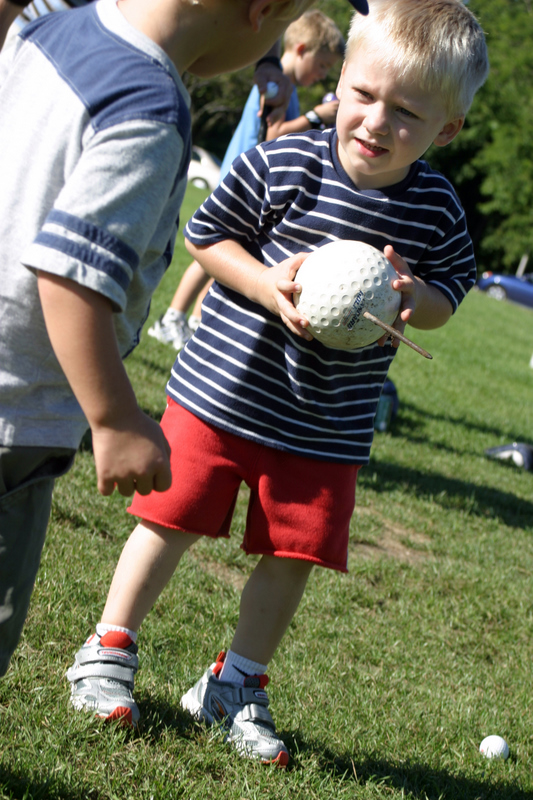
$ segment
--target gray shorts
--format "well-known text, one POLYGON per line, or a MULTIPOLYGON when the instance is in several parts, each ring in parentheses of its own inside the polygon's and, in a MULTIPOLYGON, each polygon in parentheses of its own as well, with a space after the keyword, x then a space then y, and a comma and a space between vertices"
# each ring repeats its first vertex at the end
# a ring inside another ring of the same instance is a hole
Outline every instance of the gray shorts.
POLYGON ((69 470, 74 460, 75 451, 67 448, 23 447, 0 447, 0 676, 5 674, 11 657, 18 643, 27 613, 44 543, 50 513, 52 493, 55 479, 69 470))

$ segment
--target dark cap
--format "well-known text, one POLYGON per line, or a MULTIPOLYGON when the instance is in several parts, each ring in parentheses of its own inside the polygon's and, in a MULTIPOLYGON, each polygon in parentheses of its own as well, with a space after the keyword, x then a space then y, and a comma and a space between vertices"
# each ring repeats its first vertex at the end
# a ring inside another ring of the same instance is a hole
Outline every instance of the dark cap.
POLYGON ((367 0, 348 0, 351 4, 358 12, 362 14, 367 15, 369 11, 367 0))

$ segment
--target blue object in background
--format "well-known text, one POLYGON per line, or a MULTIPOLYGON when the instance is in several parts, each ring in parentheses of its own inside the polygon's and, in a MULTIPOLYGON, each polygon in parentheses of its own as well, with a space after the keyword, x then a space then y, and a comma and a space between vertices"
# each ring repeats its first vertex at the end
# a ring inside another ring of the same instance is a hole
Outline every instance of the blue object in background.
POLYGON ((399 404, 399 397, 395 385, 390 379, 386 379, 382 391, 378 404, 375 417, 374 426, 375 430, 382 432, 388 430, 390 424, 395 418, 398 412, 399 404))
POLYGON ((488 271, 482 274, 476 285, 478 289, 485 292, 494 298, 500 300, 508 299, 514 302, 533 308, 533 272, 520 276, 495 273, 488 271))

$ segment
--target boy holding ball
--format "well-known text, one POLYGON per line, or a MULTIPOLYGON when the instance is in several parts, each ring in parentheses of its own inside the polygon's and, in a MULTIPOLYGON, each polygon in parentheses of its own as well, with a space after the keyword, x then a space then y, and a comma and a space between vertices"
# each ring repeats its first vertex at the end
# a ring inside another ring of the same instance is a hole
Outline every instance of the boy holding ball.
POLYGON ((167 387, 168 405, 161 424, 172 445, 173 486, 166 493, 135 497, 130 512, 142 519, 123 550, 97 631, 80 650, 69 673, 73 703, 104 715, 110 693, 122 689, 125 707, 138 714, 131 692, 137 661, 135 641, 138 629, 175 570, 184 552, 202 536, 227 537, 240 481, 252 489, 243 549, 261 557, 242 592, 239 619, 230 647, 182 697, 182 706, 207 723, 222 721, 227 739, 244 755, 284 766, 290 757, 268 710, 266 670, 296 612, 314 564, 346 572, 349 524, 353 512, 357 471, 368 462, 377 402, 397 345, 382 341, 351 352, 331 349, 312 339, 291 298, 299 288, 297 270, 309 252, 338 239, 362 240, 384 252, 399 274, 392 287, 402 294, 398 327, 432 328, 445 324, 475 282, 475 263, 463 211, 450 183, 420 158, 432 143, 445 147, 460 131, 474 94, 488 75, 486 40, 475 17, 460 0, 373 0, 368 17, 354 16, 337 93, 340 101, 335 129, 291 134, 259 146, 236 159, 225 179, 189 221, 185 231, 190 253, 216 279, 203 305, 202 324, 177 358, 167 387), (114 675, 112 686, 101 677, 114 675))

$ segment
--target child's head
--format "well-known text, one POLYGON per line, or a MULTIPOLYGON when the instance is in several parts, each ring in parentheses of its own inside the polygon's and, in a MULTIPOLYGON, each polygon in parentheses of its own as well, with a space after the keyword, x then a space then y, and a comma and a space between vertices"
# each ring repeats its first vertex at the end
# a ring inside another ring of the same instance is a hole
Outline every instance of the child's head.
MULTIPOLYGON (((255 62, 280 40, 289 25, 308 9, 313 0, 168 0, 171 6, 174 1, 186 12, 183 18, 192 20, 186 45, 181 47, 188 59, 185 70, 204 78, 242 68, 255 62), (198 23, 201 29, 193 36, 190 32, 198 23)), ((144 3, 144 15, 149 16, 151 12, 146 7, 144 0, 118 0, 123 3, 144 3)), ((181 60, 179 51, 174 60, 181 60)))
POLYGON ((487 49, 483 33, 476 19, 460 0, 373 0, 368 18, 354 18, 350 30, 345 61, 337 90, 340 101, 336 124, 339 140, 339 158, 347 172, 360 188, 381 188, 400 182, 408 173, 410 166, 433 144, 443 146, 449 143, 461 129, 475 92, 485 80, 488 72, 487 49))
POLYGON ((346 61, 350 60, 356 50, 363 45, 367 54, 377 57, 384 68, 393 68, 399 77, 417 83, 420 89, 441 95, 450 118, 465 115, 471 104, 475 93, 485 81, 489 70, 487 49, 484 34, 474 15, 460 0, 372 0, 367 18, 354 13, 346 49, 346 61))
POLYGON ((341 31, 331 19, 317 9, 312 9, 304 13, 287 28, 284 39, 284 54, 282 59, 284 71, 297 85, 309 86, 316 82, 325 78, 328 72, 338 60, 344 57, 345 41, 341 31))

